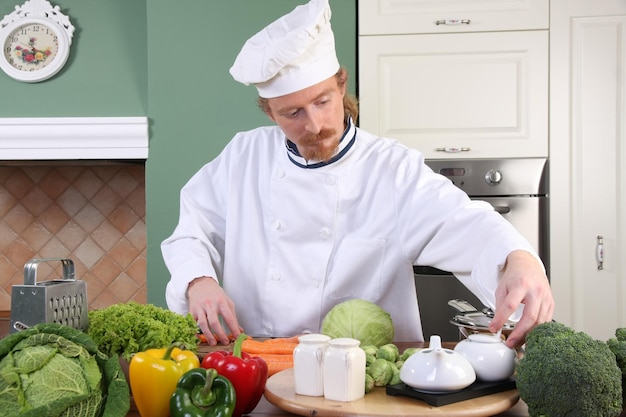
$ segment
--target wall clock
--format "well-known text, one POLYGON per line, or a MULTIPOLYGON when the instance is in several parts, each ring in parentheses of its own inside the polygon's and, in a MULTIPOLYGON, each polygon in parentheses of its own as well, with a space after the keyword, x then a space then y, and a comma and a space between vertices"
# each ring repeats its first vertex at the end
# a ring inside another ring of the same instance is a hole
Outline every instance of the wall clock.
POLYGON ((46 0, 28 0, 21 6, 15 6, 15 10, 0 21, 0 45, 2 49, 0 56, 0 68, 9 76, 19 81, 32 83, 46 80, 58 73, 68 60, 74 30, 74 26, 70 22, 69 17, 60 12, 59 6, 53 6, 46 0))

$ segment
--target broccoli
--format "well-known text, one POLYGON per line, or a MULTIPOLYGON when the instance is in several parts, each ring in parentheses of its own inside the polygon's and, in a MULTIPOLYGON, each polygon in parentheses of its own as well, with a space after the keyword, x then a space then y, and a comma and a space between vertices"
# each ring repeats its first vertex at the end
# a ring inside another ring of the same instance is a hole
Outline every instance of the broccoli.
POLYGON ((526 342, 526 352, 518 364, 516 382, 520 397, 527 405, 531 417, 545 416, 552 417, 616 417, 622 413, 622 395, 621 372, 616 363, 615 356, 605 342, 594 339, 582 332, 577 332, 558 322, 548 322, 536 326, 528 335, 526 342))
MULTIPOLYGON (((607 341, 610 350, 615 354, 617 366, 621 369, 622 375, 622 390, 626 385, 626 328, 618 328, 615 333, 615 338, 612 338, 607 341)), ((624 401, 626 401, 626 392, 624 391, 622 392, 624 401)))
POLYGON ((618 328, 615 333, 615 338, 608 339, 607 343, 611 351, 615 354, 617 362, 618 367, 621 369, 623 378, 626 378, 626 328, 618 328))

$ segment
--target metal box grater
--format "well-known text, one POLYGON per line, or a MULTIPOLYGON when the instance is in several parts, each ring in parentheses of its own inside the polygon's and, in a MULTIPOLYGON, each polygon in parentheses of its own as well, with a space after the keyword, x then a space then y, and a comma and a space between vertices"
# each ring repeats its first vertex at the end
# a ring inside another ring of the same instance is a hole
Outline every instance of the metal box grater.
POLYGON ((11 326, 10 330, 12 333, 43 322, 63 324, 84 331, 88 328, 88 313, 86 287, 86 282, 75 279, 75 270, 74 263, 71 259, 61 258, 46 258, 44 259, 31 259, 24 267, 24 285, 13 285, 11 303, 11 326), (40 263, 61 261, 63 268, 63 278, 46 281, 37 282, 37 269, 40 263))

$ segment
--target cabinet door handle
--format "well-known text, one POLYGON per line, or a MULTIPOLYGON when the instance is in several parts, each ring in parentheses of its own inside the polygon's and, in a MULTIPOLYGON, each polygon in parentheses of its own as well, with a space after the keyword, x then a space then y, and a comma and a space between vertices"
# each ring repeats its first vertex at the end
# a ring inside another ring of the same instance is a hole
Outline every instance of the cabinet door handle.
POLYGON ((469 20, 471 19, 444 19, 440 20, 436 20, 435 23, 437 25, 459 25, 464 24, 469 25, 471 21, 469 20))
POLYGON ((603 270, 604 255, 604 251, 603 236, 599 235, 597 237, 596 253, 597 267, 598 270, 603 270))
POLYGON ((436 153, 437 152, 456 153, 463 152, 467 152, 471 150, 469 147, 463 147, 459 148, 455 147, 442 147, 438 148, 435 148, 436 153))

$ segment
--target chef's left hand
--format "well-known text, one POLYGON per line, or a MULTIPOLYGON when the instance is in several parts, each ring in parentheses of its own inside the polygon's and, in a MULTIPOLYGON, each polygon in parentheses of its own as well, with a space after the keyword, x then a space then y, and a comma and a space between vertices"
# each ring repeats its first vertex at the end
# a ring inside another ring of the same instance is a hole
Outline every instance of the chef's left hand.
POLYGON ((508 255, 501 279, 496 291, 496 305, 495 314, 490 326, 490 331, 497 332, 520 304, 524 304, 523 315, 507 339, 506 344, 512 348, 520 347, 525 341, 526 336, 532 328, 541 323, 552 320, 554 308, 554 302, 549 283, 542 266, 533 255, 525 251, 517 250, 508 255))

